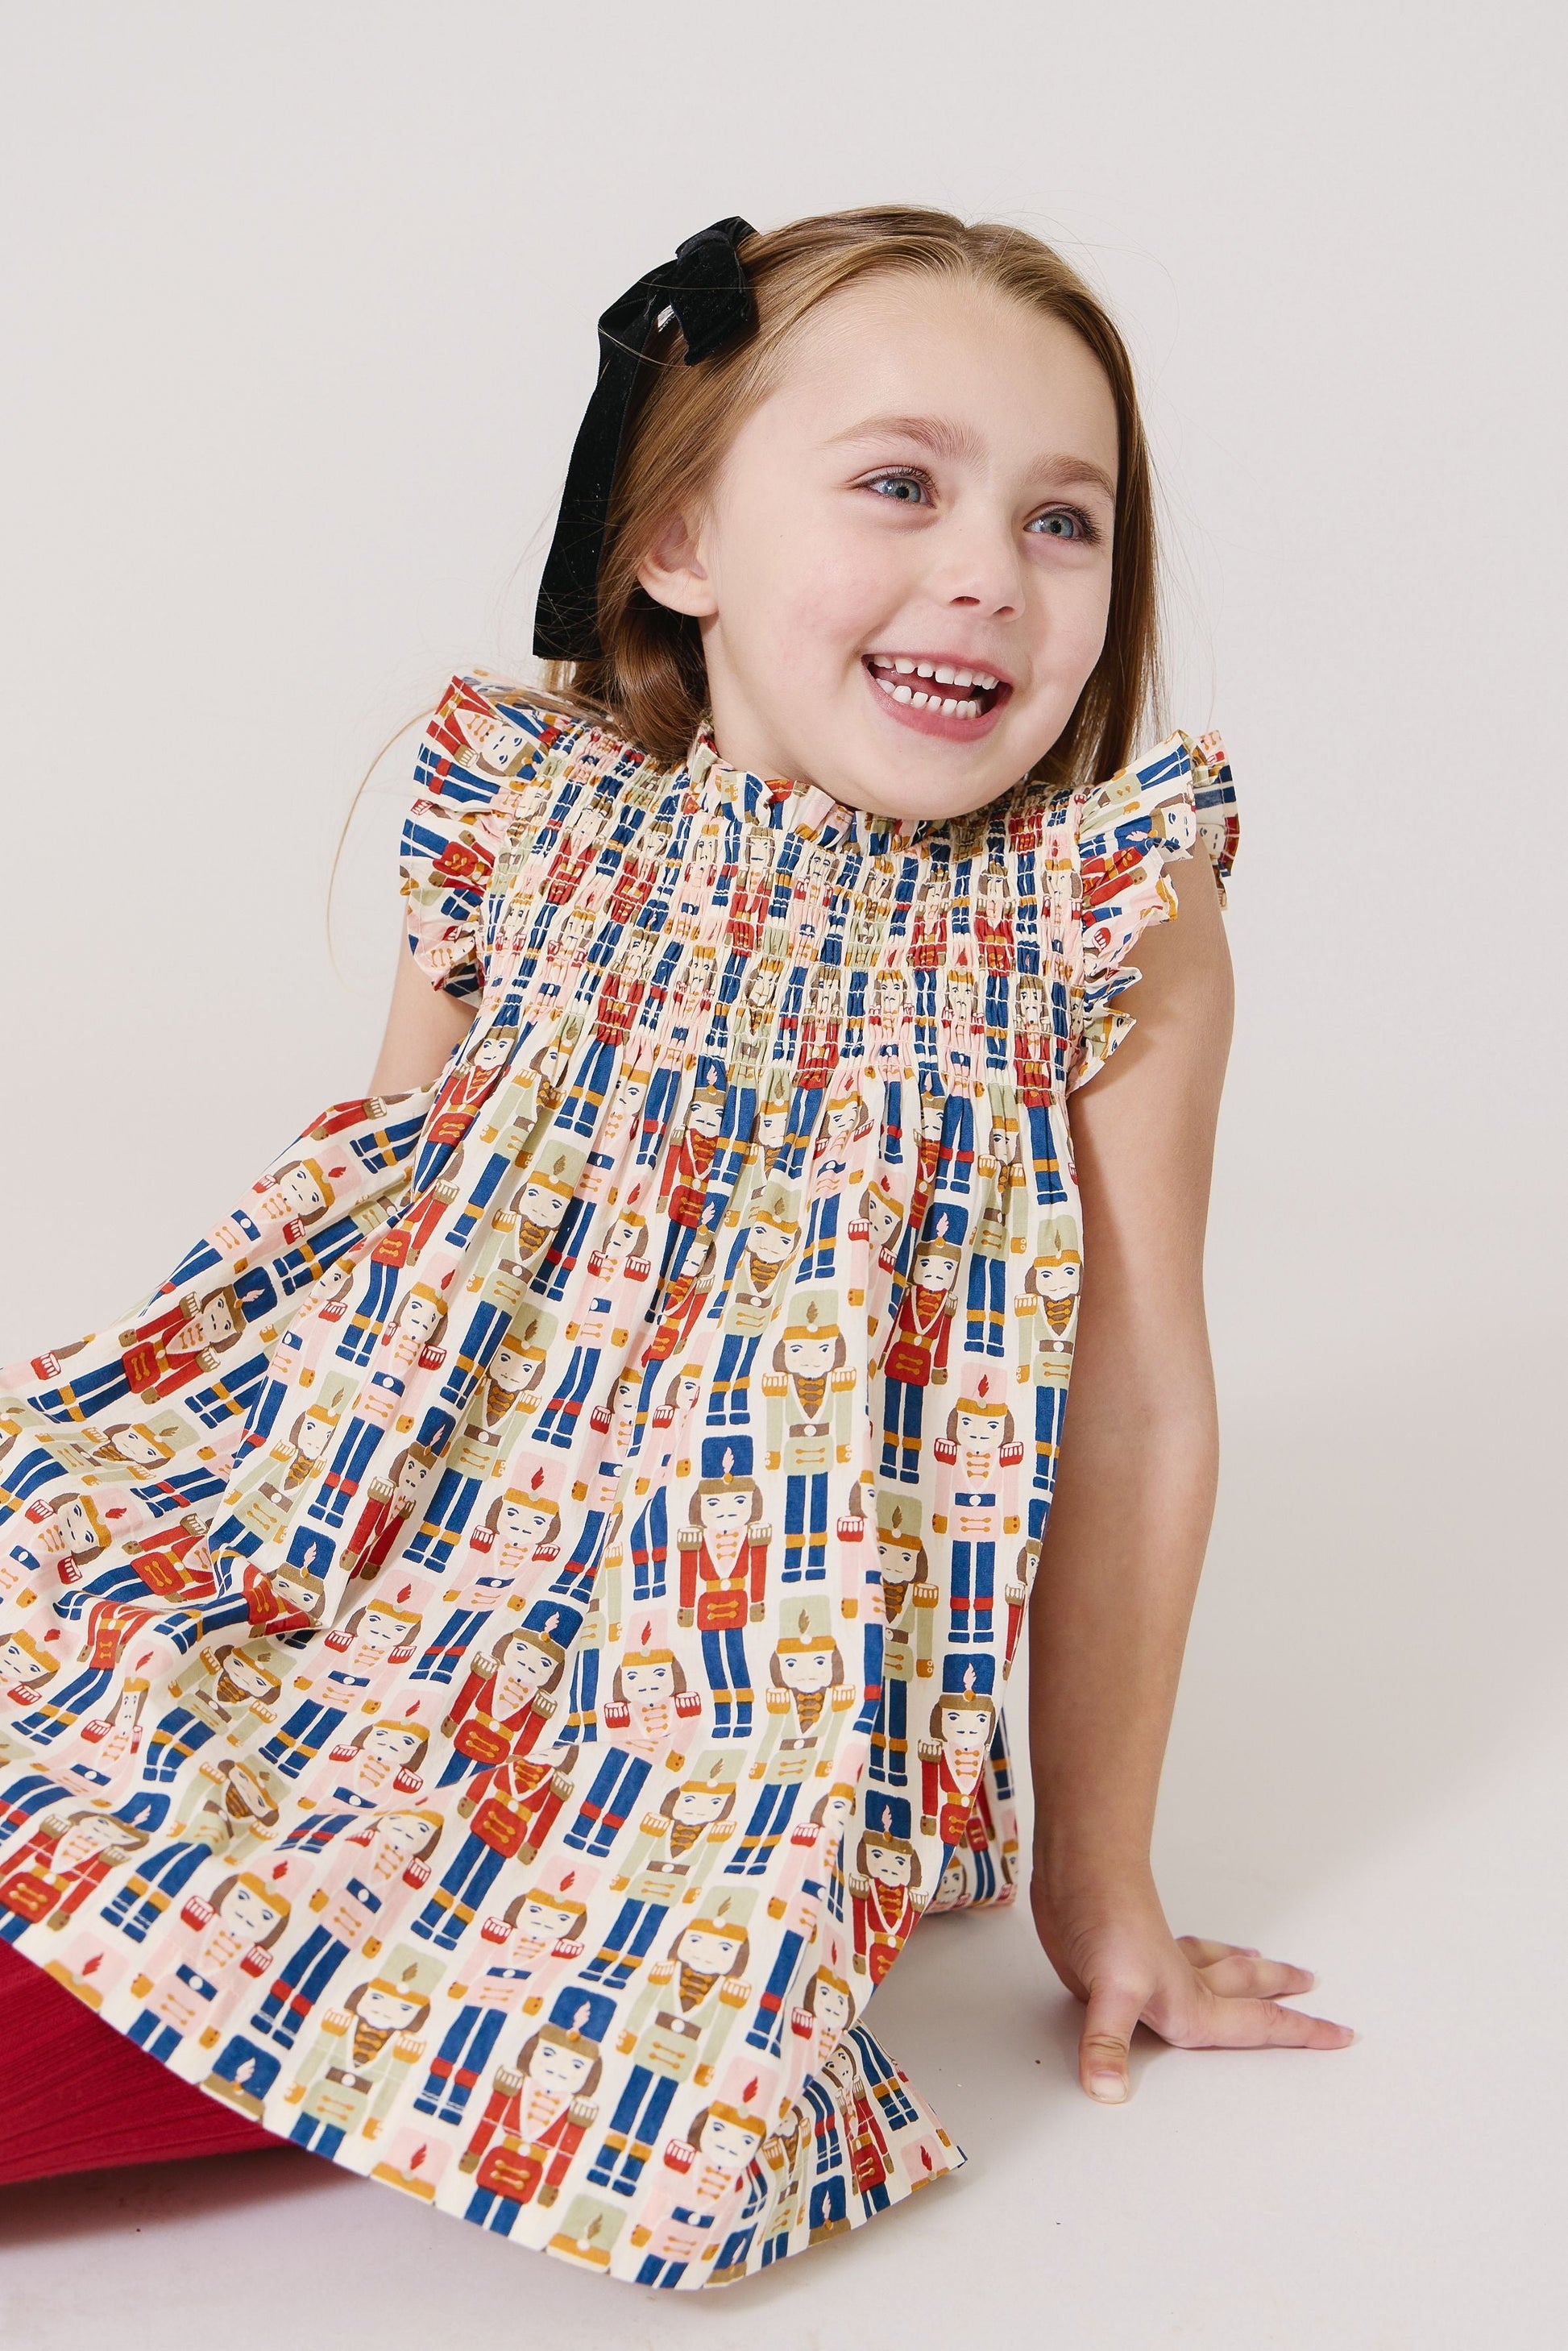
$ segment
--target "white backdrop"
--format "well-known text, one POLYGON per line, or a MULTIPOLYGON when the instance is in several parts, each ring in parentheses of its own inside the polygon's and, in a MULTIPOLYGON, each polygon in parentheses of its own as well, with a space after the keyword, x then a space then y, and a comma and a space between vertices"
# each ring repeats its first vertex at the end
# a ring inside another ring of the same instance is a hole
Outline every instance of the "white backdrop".
POLYGON ((1017 1917, 932 1925, 878 2001, 883 2033, 933 2089, 972 2160, 934 2196, 725 2299, 593 2283, 292 2153, 0 2195, 0 2313, 17 2351, 113 2329, 120 2351, 197 2342, 221 2305, 229 2351, 297 2342, 397 2351, 471 2331, 525 2346, 715 2342, 938 2346, 962 2327, 1083 2351, 1548 2345, 1562 2337, 1563 1830, 1567 1625, 1555 1458, 1561 1437, 1562 488, 1561 38, 1548 6, 1082 5, 615 8, 277 0, 268 7, 12 4, 4 9, 4 901, 5 1122, 0 1361, 97 1329, 152 1284, 319 1107, 367 1083, 400 942, 395 848, 417 735, 406 732, 358 807, 326 932, 328 866, 361 768, 462 667, 526 664, 535 581, 607 299, 706 222, 901 199, 1018 221, 1061 246, 1113 302, 1139 364, 1170 527, 1175 723, 1225 732, 1243 811, 1229 923, 1240 1000, 1211 1226, 1210 1300, 1226 1431, 1222 1500, 1171 1746, 1156 1858, 1175 1928, 1236 1937, 1321 1970, 1308 2005, 1358 2027, 1343 2053, 1179 2054, 1144 2040, 1129 2107, 1092 2109, 1071 2078, 1075 2015, 1017 1917))

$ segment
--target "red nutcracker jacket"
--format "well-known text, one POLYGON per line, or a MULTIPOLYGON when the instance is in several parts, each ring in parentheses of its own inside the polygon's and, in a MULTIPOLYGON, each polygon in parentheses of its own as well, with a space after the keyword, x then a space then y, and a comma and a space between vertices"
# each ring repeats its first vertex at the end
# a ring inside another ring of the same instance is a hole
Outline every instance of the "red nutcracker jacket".
POLYGON ((771 877, 752 887, 738 886, 731 897, 727 925, 727 940, 730 947, 748 956, 755 953, 772 890, 771 877))
POLYGON ((533 1748, 556 1710, 554 1699, 545 1693, 536 1693, 522 1706, 501 1717, 493 1714, 489 1702, 495 1691, 497 1674, 469 1671, 441 1728, 448 1737, 455 1730, 455 1744, 459 1752, 477 1762, 492 1766, 512 1756, 526 1754, 533 1748))
POLYGON ((1030 1107, 1044 1106, 1050 1100, 1055 1044, 1051 1031, 1042 1027, 1031 1030, 1021 1027, 1015 1030, 1013 1044, 1015 1075, 1019 1099, 1030 1107))
POLYGON ((859 1972, 869 1972, 873 1984, 879 1982, 889 1970, 920 1916, 920 1907, 909 1887, 892 1891, 873 1881, 860 1881, 862 1890, 851 1891, 855 1967, 859 1972))
POLYGON ((156 1621, 161 1611, 125 1601, 112 1599, 97 1602, 88 1612, 86 1635, 78 1662, 96 1670, 111 1668, 141 1629, 156 1621))
POLYGON ((956 1302, 949 1291, 927 1304, 932 1295, 910 1282, 900 1303, 894 1340, 883 1367, 886 1377, 907 1384, 928 1385, 935 1369, 946 1370, 949 1328, 956 1302))
POLYGON ((714 1557, 706 1541, 696 1529, 682 1528, 676 1536, 680 1550, 679 1605, 683 1612, 694 1612, 697 1628, 706 1631, 733 1629, 747 1624, 750 1605, 762 1604, 766 1592, 768 1541, 754 1525, 741 1544, 733 1567, 727 1570, 714 1557))
POLYGON ((983 968, 988 973, 1000 976, 1011 975, 1015 967, 1015 946, 1014 925, 1010 914, 996 920, 984 912, 977 912, 974 922, 974 935, 980 948, 983 968))
POLYGON ((933 1754, 925 1751, 926 1742, 922 1742, 921 1768, 923 1827, 925 1834, 938 1834, 944 1844, 951 1846, 976 1842, 970 1828, 977 1829, 981 1844, 984 1841, 983 1824, 974 1820, 974 1797, 983 1780, 983 1764, 967 1791, 956 1778, 945 1748, 933 1754))
POLYGON ((216 1575, 205 1546, 205 1531, 197 1521, 186 1527, 183 1520, 181 1532, 162 1537, 142 1548, 129 1547, 129 1562, 143 1583, 161 1599, 178 1597, 189 1600, 210 1598, 216 1591, 216 1575), (193 1550, 197 1555, 193 1563, 186 1564, 193 1550))
POLYGON ((590 847, 576 848, 569 835, 559 849, 552 862, 543 893, 546 903, 558 905, 569 904, 576 893, 591 853, 590 847))
POLYGON ((824 1087, 830 1082, 839 1064, 842 1050, 842 1020, 837 1018, 824 1019, 812 1016, 802 1020, 796 1082, 806 1087, 824 1087))
POLYGON ((537 1850, 570 1792, 571 1781, 547 1762, 515 1757, 484 1776, 487 1792, 473 1818, 471 1834, 507 1859, 517 1855, 525 1844, 537 1850))
POLYGON ((935 912, 930 902, 917 912, 912 931, 909 961, 912 968, 937 970, 945 958, 947 932, 947 901, 943 898, 934 901, 935 912))
POLYGON ((359 1514, 343 1553, 351 1576, 370 1577, 382 1565, 405 1525, 409 1509, 394 1493, 379 1494, 372 1481, 371 1498, 359 1514))
POLYGON ((243 1570, 243 1588, 246 1602, 248 1623, 253 1629, 277 1634, 310 1628, 311 1619, 303 1609, 279 1597, 266 1571, 248 1562, 243 1570))
POLYGON ((174 1351, 172 1343, 176 1332, 191 1320, 188 1301, 183 1301, 164 1314, 142 1322, 130 1337, 121 1356, 121 1368, 128 1385, 146 1400, 156 1400, 191 1378, 204 1364, 204 1358, 212 1351, 204 1346, 197 1351, 174 1351))
POLYGON ((430 1113, 425 1131, 426 1141, 455 1143, 461 1141, 500 1078, 500 1070, 472 1067, 455 1071, 437 1097, 430 1113))
POLYGON ((499 2083, 517 2083, 516 2088, 494 2088, 466 2150, 469 2157, 481 2158, 497 2137, 509 2144, 507 2151, 525 2147, 539 2166, 537 2181, 515 2174, 512 2187, 486 2178, 486 2166, 480 2164, 478 2182, 481 2188, 492 2186, 523 2202, 541 2186, 553 2190, 561 2183, 595 2110, 570 2101, 536 2137, 522 2115, 523 2085, 517 2075, 503 2072, 497 2076, 499 2083))
POLYGON ((632 923, 651 894, 658 871, 658 860, 652 858, 643 862, 629 854, 623 860, 607 901, 607 911, 611 920, 623 924, 632 923))
POLYGON ((716 1149, 716 1138, 701 1133, 693 1133, 689 1127, 683 1131, 678 1145, 670 1155, 662 1177, 659 1201, 674 1222, 694 1230, 699 1224, 706 1201, 708 1175, 716 1149))
POLYGON ((643 980, 628 980, 612 971, 605 978, 597 1000, 593 1026, 594 1038, 601 1043, 622 1046, 630 1034, 645 996, 647 983, 643 980))
POLYGON ((855 2095, 846 2115, 850 2168, 854 2187, 862 2193, 881 2184, 890 2176, 891 2165, 888 2143, 869 2097, 863 2092, 855 2095))
POLYGON ((108 1855, 99 1854, 62 1874, 54 1868, 54 1857, 63 1833, 40 1830, 16 1849, 4 1876, 0 1877, 0 1907, 34 1923, 52 1913, 63 1918, 77 1910, 105 1877, 110 1864, 108 1855))
POLYGON ((689 1275, 681 1275, 671 1284, 664 1310, 643 1360, 666 1361, 685 1343, 712 1287, 711 1277, 699 1280, 689 1275))

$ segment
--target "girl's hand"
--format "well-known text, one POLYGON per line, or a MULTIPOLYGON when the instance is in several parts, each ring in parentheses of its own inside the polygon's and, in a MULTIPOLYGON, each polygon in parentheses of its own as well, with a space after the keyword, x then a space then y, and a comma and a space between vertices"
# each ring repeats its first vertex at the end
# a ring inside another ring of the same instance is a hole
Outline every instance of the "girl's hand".
POLYGON ((1279 2005, 1279 1996, 1301 1993, 1312 1985, 1312 1971, 1262 1956, 1256 1949, 1186 1935, 1173 1938, 1152 1882, 1087 1893, 1048 1882, 1037 1868, 1031 1886, 1031 1906, 1041 1945, 1065 1986, 1087 2007, 1079 2045, 1079 2076, 1085 2092, 1104 2102, 1121 2102, 1130 2095, 1128 2053, 1134 2030, 1141 2022, 1174 2046, 1338 2048, 1354 2039, 1353 2028, 1279 2005))

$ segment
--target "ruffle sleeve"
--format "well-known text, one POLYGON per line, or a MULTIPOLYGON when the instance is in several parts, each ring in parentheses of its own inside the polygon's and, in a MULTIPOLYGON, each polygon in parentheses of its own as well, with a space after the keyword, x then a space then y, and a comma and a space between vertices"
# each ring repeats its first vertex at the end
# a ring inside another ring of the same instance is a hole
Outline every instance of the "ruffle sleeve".
POLYGON ((486 902, 492 873, 522 786, 533 776, 559 727, 521 695, 476 671, 455 675, 427 727, 416 758, 413 797, 404 820, 398 857, 409 950, 433 987, 460 1000, 477 1003, 485 988, 486 902))
POLYGON ((1096 1074, 1134 1025, 1133 1016, 1115 1008, 1114 998, 1142 976, 1126 959, 1147 925, 1177 914, 1176 893, 1165 869, 1169 861, 1190 855, 1200 841, 1214 868, 1221 906, 1239 841, 1239 818, 1231 771, 1222 737, 1212 730, 1195 739, 1178 730, 1141 762, 1085 791, 1075 827, 1080 877, 1082 964, 1081 1013, 1067 1086, 1073 1091, 1096 1074))

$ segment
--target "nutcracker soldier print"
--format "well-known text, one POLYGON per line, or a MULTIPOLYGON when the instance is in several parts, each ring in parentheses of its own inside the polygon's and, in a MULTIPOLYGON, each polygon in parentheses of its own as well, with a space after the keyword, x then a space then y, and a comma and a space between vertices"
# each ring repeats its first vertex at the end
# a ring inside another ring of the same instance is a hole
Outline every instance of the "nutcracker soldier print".
POLYGON ((483 1919, 477 1943, 470 1937, 467 1947, 475 1981, 453 1980, 446 1985, 447 1996, 463 2003, 443 2037, 413 2109, 445 2122, 460 2123, 505 2025, 514 2016, 537 2014, 556 1977, 584 1956, 580 1937, 586 1917, 586 1898, 596 1884, 597 1872, 577 1863, 541 1873, 530 1889, 509 1904, 503 1917, 483 1919))
POLYGON ((600 1948, 582 1970, 582 1980, 622 1988, 639 1969, 674 1906, 697 1900, 734 1837, 735 1777, 727 1749, 704 1753, 684 1779, 665 1793, 656 1810, 644 1811, 611 1889, 623 1897, 600 1948))
POLYGON ((1197 1575, 1202 1540, 1137 1471, 1147 1458, 1209 1457, 1197 1250, 1228 1014, 1221 906, 1238 831, 1221 738, 1155 728, 1154 500, 1131 367, 1105 307, 1061 257, 1019 229, 890 207, 700 230, 611 305, 538 599, 535 684, 465 668, 437 696, 413 759, 398 858, 405 950, 370 1090, 317 1110, 156 1286, 91 1334, 0 1367, 0 1959, 95 2011, 173 2096, 589 2273, 680 2292, 747 2280, 925 2189, 965 2161, 925 2095, 881 2045, 873 1999, 927 1911, 1012 1901, 1019 1870, 1003 1701, 1023 1634, 1046 1693, 1123 1686, 1156 1735, 1128 1741, 1084 1704, 1037 1706, 1035 1915, 1049 1959, 1077 1950, 1083 2087, 1121 2095, 1139 2018, 1197 2042, 1343 2035, 1278 2005, 1297 1972, 1236 1947, 1171 1936, 1131 1864, 1104 1942, 1066 1853, 1134 1849, 1174 1677, 1153 1638, 1107 1650, 1088 1595, 1111 1586, 1119 1631, 1197 1575))
POLYGON ((474 2176, 474 2191, 463 2216, 498 2233, 510 2234, 526 2205, 552 2205, 599 2108, 591 2095, 598 2085, 602 2065, 601 2047, 613 2014, 613 2004, 605 1995, 568 1991, 557 1998, 549 2019, 524 2042, 514 2067, 497 2068, 486 2104, 459 2159, 459 2169, 474 2176))
MULTIPOLYGON (((137 1828, 137 1865, 124 1874, 102 1910, 103 1918, 129 1943, 141 1943, 157 1926, 172 1900, 198 1872, 220 1856, 232 1864, 261 1851, 283 1820, 284 1787, 267 1768, 253 1761, 226 1757, 217 1761, 204 1761, 187 1774, 172 1810, 160 1812, 155 1834, 137 1828)), ((169 1800, 160 1795, 158 1803, 166 1809, 169 1800)))
POLYGON ((428 1859, 441 1838, 442 1815, 431 1810, 376 1813, 350 1832, 343 1857, 355 1859, 355 1874, 332 1890, 319 1885, 308 1898, 315 1919, 309 1932, 272 1976, 247 2028, 282 2050, 289 2049, 329 1984, 353 1952, 374 1958, 430 1876, 428 1859))
POLYGON ((765 2090, 772 2079, 768 2072, 745 2059, 731 2064, 720 2095, 700 2107, 683 2136, 665 2142, 660 2178, 630 2236, 633 2244, 644 2250, 636 2282, 649 2285, 679 2285, 691 2263, 715 2262, 743 2206, 752 2205, 756 2158, 768 2132, 765 2090))
POLYGON ((1036 1252, 1016 1304, 1019 1335, 1018 1387, 1033 1386, 1035 1437, 1030 1513, 1031 1541, 1040 1541, 1053 1489, 1071 1365, 1082 1267, 1075 1221, 1057 1217, 1040 1225, 1036 1252))
POLYGON ((829 1604, 819 1594, 805 1599, 788 1593, 780 1602, 780 1628, 769 1663, 770 1687, 764 1697, 768 1723, 748 1776, 758 1786, 750 1815, 724 1869, 725 1876, 770 1876, 779 1841, 789 1828, 803 1788, 831 1777, 835 1750, 861 1693, 848 1679, 834 1634, 829 1604))
POLYGON ((889 1787, 904 1788, 908 1776, 911 1684, 932 1675, 936 1612, 943 1599, 921 1537, 921 1506, 918 1499, 883 1489, 878 1495, 878 1552, 882 1603, 885 1625, 882 1646, 880 1698, 872 1733, 869 1778, 889 1787))
POLYGON ((950 1326, 956 1308, 956 1285, 963 1260, 964 1210, 946 1203, 936 1215, 931 1234, 917 1244, 883 1367, 883 1436, 879 1476, 892 1483, 919 1484, 923 1454, 922 1421, 927 1390, 946 1381, 950 1326))
POLYGON ((757 1896, 751 1889, 727 1889, 676 1931, 664 1959, 650 1963, 620 2035, 620 2053, 632 2062, 602 2143, 587 2175, 590 2183, 622 2197, 634 2196, 676 2089, 690 2082, 701 2088, 713 2079, 715 2066, 751 1993, 743 1973, 750 1959, 749 1922, 757 1896))
POLYGON ((358 1981, 340 2006, 326 2006, 317 2032, 285 2094, 285 2103, 298 2109, 288 2135, 295 2144, 333 2158, 350 2135, 375 2138, 426 2046, 422 2036, 438 1976, 434 1963, 402 1945, 392 1949, 384 1972, 358 1981))
POLYGON ((674 1773, 685 1765, 685 1748, 703 1712, 702 1695, 686 1687, 684 1667, 666 1638, 663 1611, 644 1614, 616 1671, 609 1701, 598 1708, 598 1730, 605 1753, 571 1824, 563 1834, 562 1845, 601 1855, 611 1851, 634 1811, 639 1794, 657 1764, 674 1773))
POLYGON ((132 1978, 131 1994, 144 2002, 129 2027, 130 2038, 159 2057, 167 2057, 193 2032, 201 2046, 213 2046, 220 2037, 218 2023, 245 1995, 248 1982, 265 1974, 271 1964, 270 1951, 289 1919, 290 1903, 277 1886, 248 1871, 233 1875, 214 1890, 211 1903, 193 1894, 149 1949, 145 1970, 132 1978))
POLYGON ((838 1320, 836 1295, 831 1291, 806 1294, 773 1353, 773 1370, 761 1382, 767 1400, 768 1469, 784 1474, 785 1510, 780 1581, 786 1584, 825 1578, 830 1469, 850 1460, 851 1401, 856 1381, 838 1320))
POLYGON ((739 1434, 701 1439, 702 1477, 692 1491, 689 1523, 676 1532, 681 1555, 679 1623, 699 1632, 703 1668, 712 1699, 714 1740, 751 1737, 754 1694, 746 1645, 746 1627, 763 1615, 772 1526, 763 1517, 763 1491, 751 1473, 752 1440, 739 1434))

